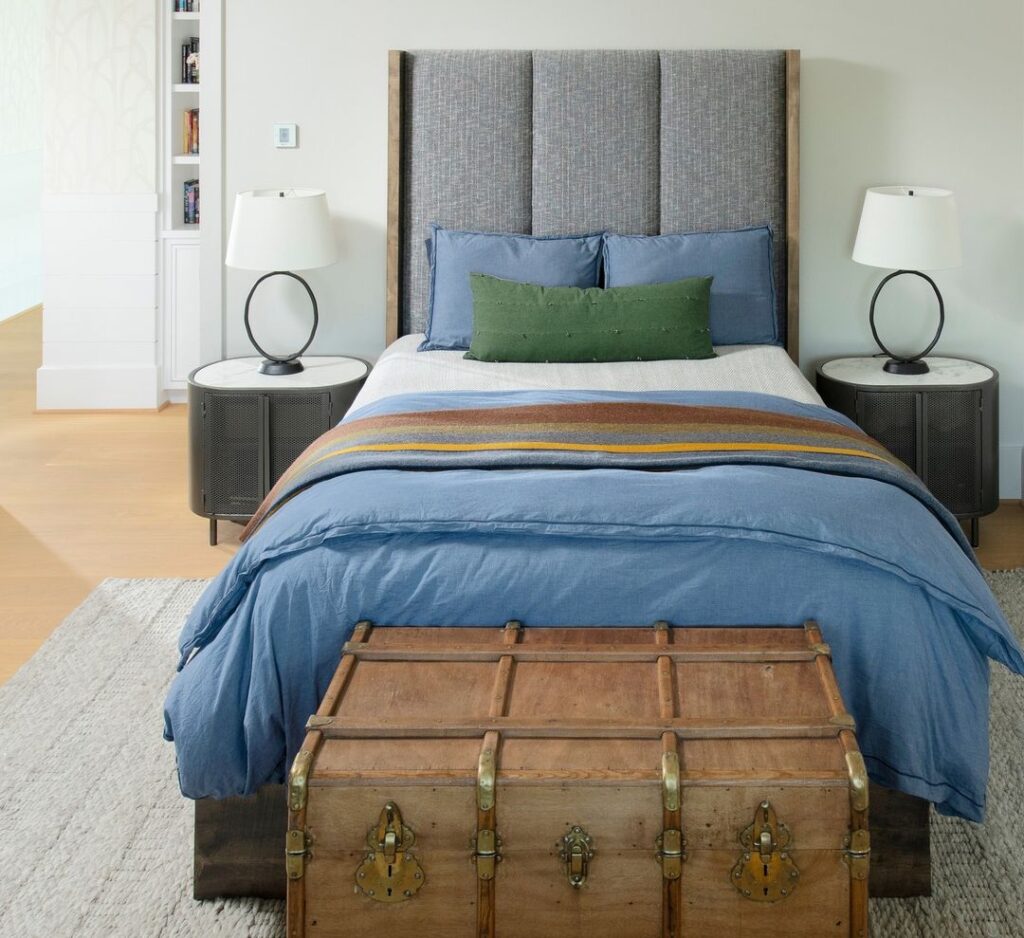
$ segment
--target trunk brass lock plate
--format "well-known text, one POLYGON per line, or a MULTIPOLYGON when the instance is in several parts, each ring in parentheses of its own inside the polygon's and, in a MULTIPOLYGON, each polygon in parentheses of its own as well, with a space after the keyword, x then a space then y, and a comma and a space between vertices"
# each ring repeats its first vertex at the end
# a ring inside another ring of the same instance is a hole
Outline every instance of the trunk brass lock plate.
POLYGON ((565 864, 566 872, 569 884, 574 888, 578 889, 582 887, 587 879, 589 864, 593 857, 594 853, 591 836, 580 826, 576 825, 571 828, 558 845, 560 849, 560 857, 565 864))
POLYGON ((739 838, 744 852, 732 870, 731 880, 736 889, 745 897, 753 901, 772 902, 787 898, 794 890, 799 880, 799 871, 788 852, 791 842, 790 830, 777 819, 775 810, 768 801, 764 801, 756 808, 753 823, 742 831, 739 838))
POLYGON ((379 902, 392 903, 405 901, 413 897, 425 882, 425 875, 418 861, 409 851, 416 839, 412 830, 404 824, 400 810, 395 802, 387 802, 382 810, 378 823, 368 831, 366 840, 369 850, 356 871, 355 880, 357 887, 369 898, 379 902))

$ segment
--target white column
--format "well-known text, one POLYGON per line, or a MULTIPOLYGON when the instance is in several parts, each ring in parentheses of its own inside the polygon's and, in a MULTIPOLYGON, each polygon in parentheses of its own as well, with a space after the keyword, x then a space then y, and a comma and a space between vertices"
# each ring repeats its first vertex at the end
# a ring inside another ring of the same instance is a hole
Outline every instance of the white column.
POLYGON ((0 321, 36 305, 41 301, 41 260, 40 197, 42 186, 42 83, 43 9, 40 0, 5 4, 0 32, 0 179, 4 180, 0 192, 0 321))
POLYGON ((41 409, 148 408, 160 406, 157 360, 157 195, 122 195, 112 194, 46 194, 43 200, 44 270, 43 364, 37 373, 37 406, 41 409))
POLYGON ((158 273, 157 72, 158 6, 151 0, 45 0, 43 230, 43 363, 37 374, 37 407, 44 409, 152 408, 163 403, 158 354, 158 273))

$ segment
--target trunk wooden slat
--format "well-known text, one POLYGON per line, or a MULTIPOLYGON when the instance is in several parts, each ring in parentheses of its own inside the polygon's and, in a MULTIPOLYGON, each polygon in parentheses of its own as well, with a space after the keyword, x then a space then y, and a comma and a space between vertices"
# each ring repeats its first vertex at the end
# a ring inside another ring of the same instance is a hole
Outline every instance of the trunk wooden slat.
POLYGON ((867 936, 867 776, 818 628, 668 628, 523 629, 515 621, 503 628, 357 628, 305 739, 289 780, 288 937, 363 934, 372 928, 430 935, 524 938, 562 933, 671 938, 690 935, 867 936))

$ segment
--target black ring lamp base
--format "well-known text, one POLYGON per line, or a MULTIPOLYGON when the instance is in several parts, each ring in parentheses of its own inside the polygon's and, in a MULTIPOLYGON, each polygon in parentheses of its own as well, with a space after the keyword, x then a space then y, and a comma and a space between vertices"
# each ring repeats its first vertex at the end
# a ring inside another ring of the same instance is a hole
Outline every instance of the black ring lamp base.
POLYGON ((929 368, 924 359, 935 346, 939 339, 944 325, 944 303, 940 292, 933 279, 918 270, 898 270, 882 278, 871 299, 869 320, 872 334, 881 351, 890 357, 882 367, 885 372, 898 375, 921 375, 929 372, 929 368), (903 274, 910 274, 920 277, 930 284, 938 300, 939 312, 939 321, 937 330, 930 344, 919 354, 907 357, 898 357, 884 345, 879 336, 875 324, 875 308, 877 299, 883 287, 892 279, 903 274))
POLYGON ((284 376, 298 373, 304 370, 302 363, 297 358, 289 360, 266 359, 260 364, 259 373, 274 376, 284 376))
POLYGON ((888 373, 900 375, 920 375, 930 372, 929 366, 924 361, 912 359, 908 360, 890 359, 883 364, 883 370, 888 373))
POLYGON ((306 281, 297 274, 287 271, 273 271, 262 276, 255 282, 246 299, 244 315, 244 324, 247 335, 252 345, 264 358, 259 369, 259 373, 273 376, 283 376, 295 374, 304 370, 300 357, 312 343, 318 324, 318 309, 314 294, 306 281), (288 276, 299 282, 304 287, 312 305, 313 317, 312 328, 304 345, 296 352, 285 357, 272 355, 263 349, 256 341, 252 332, 250 322, 250 304, 257 287, 264 281, 273 276, 288 276))

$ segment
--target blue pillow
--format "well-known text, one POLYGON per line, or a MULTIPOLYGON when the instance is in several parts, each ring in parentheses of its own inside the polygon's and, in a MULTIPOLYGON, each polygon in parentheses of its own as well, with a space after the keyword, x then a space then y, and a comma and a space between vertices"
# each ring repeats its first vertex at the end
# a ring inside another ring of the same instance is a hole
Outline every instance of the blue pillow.
POLYGON ((701 276, 713 276, 710 298, 710 329, 714 345, 747 344, 780 344, 773 277, 772 234, 768 226, 727 231, 645 236, 606 235, 603 250, 605 287, 667 282, 701 276))
POLYGON ((473 328, 473 302, 469 274, 478 273, 545 286, 597 287, 603 238, 601 234, 578 237, 535 237, 530 235, 455 231, 431 224, 427 247, 430 270, 430 299, 426 337, 418 350, 467 349, 471 343, 473 328))

